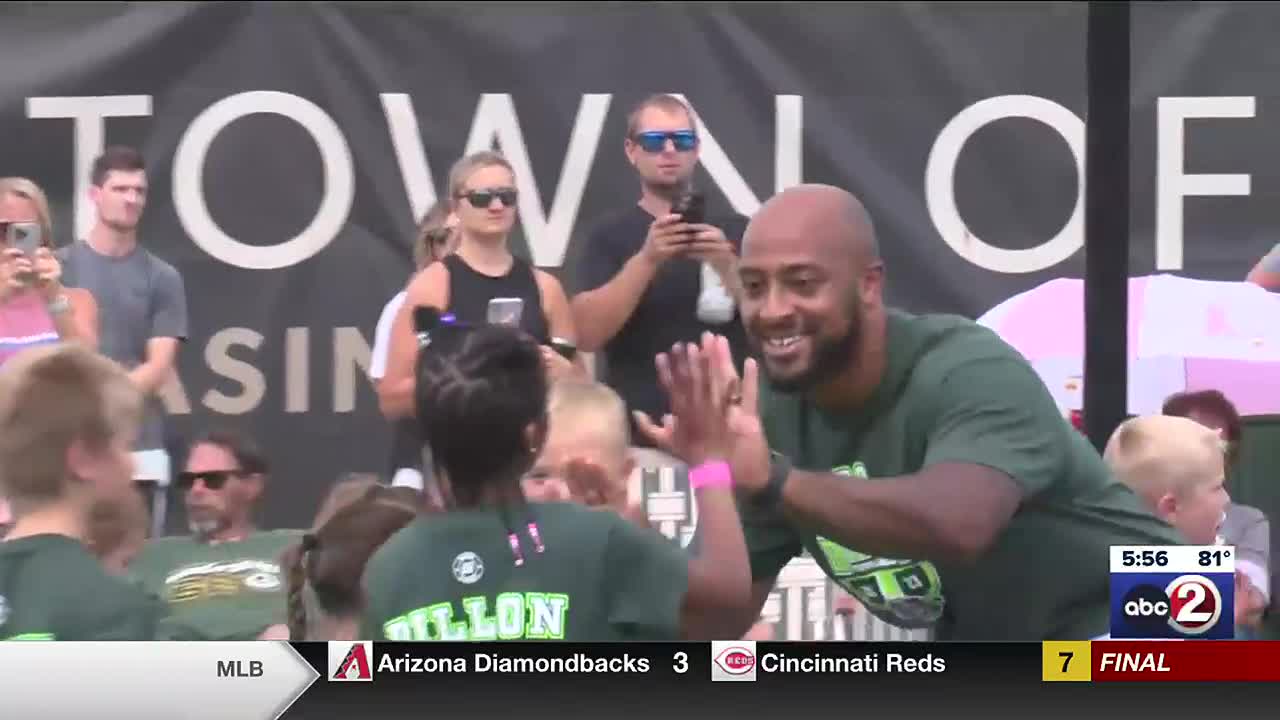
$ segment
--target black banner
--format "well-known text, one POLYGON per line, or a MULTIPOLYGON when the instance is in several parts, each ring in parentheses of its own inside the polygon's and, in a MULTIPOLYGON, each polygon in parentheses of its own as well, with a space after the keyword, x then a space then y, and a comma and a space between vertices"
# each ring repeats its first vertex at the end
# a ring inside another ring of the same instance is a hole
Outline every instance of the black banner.
MULTIPOLYGON (((835 183, 862 195, 875 217, 888 263, 890 300, 911 309, 980 314, 1001 300, 1058 275, 1081 275, 1083 234, 1079 169, 1085 146, 1084 4, 1077 3, 832 4, 828 6, 633 3, 573 12, 555 6, 304 3, 10 3, 0 9, 0 175, 29 175, 51 193, 60 243, 82 236, 91 218, 86 196, 88 162, 105 142, 139 145, 150 160, 151 195, 141 241, 185 274, 193 333, 181 356, 181 385, 165 395, 179 437, 216 423, 244 426, 264 441, 277 468, 266 506, 266 525, 308 525, 318 497, 340 471, 383 469, 388 437, 365 373, 376 315, 408 278, 410 229, 439 192, 449 165, 467 151, 498 144, 515 164, 521 192, 518 248, 543 267, 562 268, 595 218, 634 201, 638 189, 621 151, 626 112, 644 94, 681 92, 699 112, 706 138, 698 180, 715 202, 749 216, 774 191, 801 182, 835 183)), ((1268 54, 1280 27, 1280 9, 1269 5, 1148 3, 1135 9, 1132 81, 1132 272, 1184 272, 1211 279, 1239 279, 1275 241, 1273 200, 1280 172, 1264 150, 1276 141, 1265 107, 1275 98, 1268 54)))
MULTIPOLYGON (((373 643, 369 660, 373 665, 371 682, 336 681, 328 644, 294 643, 294 647, 322 675, 283 716, 285 720, 351 717, 404 718, 428 716, 477 718, 504 717, 759 717, 795 715, 867 716, 872 713, 911 718, 969 716, 1024 718, 1130 717, 1157 713, 1162 717, 1199 717, 1222 709, 1204 686, 1174 683, 1125 684, 1059 683, 1042 681, 1043 646, 1038 643, 757 643, 753 650, 759 671, 754 682, 713 682, 714 647, 709 643, 564 644, 560 643, 373 643), (632 670, 582 671, 590 663, 628 663, 632 670), (521 663, 537 664, 538 670, 511 668, 521 663)), ((1232 709, 1246 717, 1263 717, 1280 697, 1280 688, 1271 683, 1230 685, 1232 709)), ((343 659, 350 644, 334 643, 343 659)))

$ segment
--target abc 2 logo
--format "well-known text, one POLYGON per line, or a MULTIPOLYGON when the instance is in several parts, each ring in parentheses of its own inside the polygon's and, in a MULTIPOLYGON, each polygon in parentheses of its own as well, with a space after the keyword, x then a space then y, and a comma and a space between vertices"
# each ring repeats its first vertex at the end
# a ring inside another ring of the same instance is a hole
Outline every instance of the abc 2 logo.
POLYGON ((1234 579, 1232 573, 1115 573, 1111 574, 1111 637, 1118 639, 1204 639, 1221 640, 1234 638, 1234 579))

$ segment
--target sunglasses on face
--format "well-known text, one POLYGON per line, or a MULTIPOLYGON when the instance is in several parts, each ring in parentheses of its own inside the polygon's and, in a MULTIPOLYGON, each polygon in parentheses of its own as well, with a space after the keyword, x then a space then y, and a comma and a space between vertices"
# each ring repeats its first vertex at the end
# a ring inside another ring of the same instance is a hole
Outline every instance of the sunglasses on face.
POLYGON ((693 150, 698 144, 698 138, 696 132, 689 130, 681 130, 672 132, 656 131, 642 132, 635 135, 633 141, 647 153, 659 153, 665 150, 667 140, 671 141, 676 151, 685 152, 693 150))
POLYGON ((465 198, 472 207, 479 209, 489 208, 494 198, 498 199, 504 207, 511 207, 515 205, 517 197, 517 191, 512 188, 490 188, 470 191, 460 194, 460 197, 465 198))
POLYGON ((221 470, 217 471, 193 472, 180 472, 177 479, 177 486, 184 491, 192 488, 196 480, 200 480, 206 488, 216 491, 224 487, 228 480, 233 477, 239 477, 242 473, 237 470, 221 470))

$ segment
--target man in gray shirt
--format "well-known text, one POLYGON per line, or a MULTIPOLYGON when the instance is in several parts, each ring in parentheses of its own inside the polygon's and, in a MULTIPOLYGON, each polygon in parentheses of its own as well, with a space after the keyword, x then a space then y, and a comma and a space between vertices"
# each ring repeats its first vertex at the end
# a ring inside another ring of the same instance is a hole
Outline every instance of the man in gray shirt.
MULTIPOLYGON (((168 454, 165 450, 164 410, 157 393, 175 371, 178 347, 188 336, 188 318, 184 282, 177 269, 138 245, 137 230, 147 199, 147 180, 144 160, 136 149, 110 146, 93 164, 90 197, 96 208, 96 220, 87 237, 60 250, 64 286, 88 289, 99 304, 99 351, 125 367, 131 379, 147 398, 144 420, 135 447, 136 479, 166 487, 171 477, 168 454)), ((156 502, 156 525, 162 523, 163 502, 156 502)))

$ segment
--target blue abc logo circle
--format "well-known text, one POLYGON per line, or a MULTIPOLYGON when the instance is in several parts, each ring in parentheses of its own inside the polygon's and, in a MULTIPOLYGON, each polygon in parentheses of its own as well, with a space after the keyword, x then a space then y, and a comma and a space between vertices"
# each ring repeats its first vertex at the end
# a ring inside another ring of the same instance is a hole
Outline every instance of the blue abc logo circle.
POLYGON ((1216 626, 1223 613, 1223 599, 1214 582, 1201 575, 1183 575, 1172 580, 1163 588, 1148 584, 1135 585, 1123 598, 1122 613, 1127 623, 1138 632, 1155 637, 1167 636, 1170 629, 1179 635, 1188 636, 1203 635, 1216 626))
POLYGON ((1123 616, 1128 624, 1141 633, 1155 637, 1163 636, 1167 633, 1170 605, 1169 598, 1163 589, 1149 584, 1139 584, 1130 589, 1123 599, 1122 610, 1123 616))

